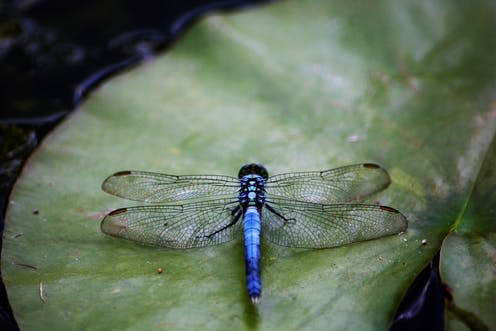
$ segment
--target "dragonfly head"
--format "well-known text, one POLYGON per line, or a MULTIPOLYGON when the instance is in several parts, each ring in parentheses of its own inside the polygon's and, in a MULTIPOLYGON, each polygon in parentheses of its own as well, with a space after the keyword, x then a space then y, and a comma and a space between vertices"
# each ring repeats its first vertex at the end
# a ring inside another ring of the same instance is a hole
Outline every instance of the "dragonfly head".
POLYGON ((247 175, 255 174, 260 176, 266 180, 268 177, 268 173, 266 169, 263 165, 254 163, 249 163, 251 164, 247 164, 242 167, 241 168, 238 175, 238 178, 242 179, 241 178, 247 175))

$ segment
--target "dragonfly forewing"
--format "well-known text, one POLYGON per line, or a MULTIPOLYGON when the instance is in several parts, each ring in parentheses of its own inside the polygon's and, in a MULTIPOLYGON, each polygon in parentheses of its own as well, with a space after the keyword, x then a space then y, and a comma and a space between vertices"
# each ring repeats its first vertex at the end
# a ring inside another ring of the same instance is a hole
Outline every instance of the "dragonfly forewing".
POLYGON ((390 183, 390 178, 386 170, 376 164, 370 163, 362 163, 323 171, 303 172, 299 172, 276 175, 269 178, 266 186, 267 194, 273 196, 292 198, 297 200, 325 204, 358 202, 386 188, 390 183))
POLYGON ((229 241, 241 235, 242 221, 242 211, 237 200, 229 199, 217 199, 204 202, 197 202, 180 205, 161 205, 132 207, 118 209, 108 214, 101 222, 101 231, 113 236, 145 244, 173 248, 186 248, 201 247, 219 244, 229 241))
POLYGON ((323 248, 334 247, 355 242, 363 241, 399 233, 407 229, 407 220, 400 212, 392 208, 378 205, 350 204, 317 204, 287 199, 274 198, 267 202, 262 214, 263 235, 274 243, 282 246, 306 248, 323 248))
POLYGON ((218 197, 224 196, 229 197, 236 196, 239 185, 239 180, 233 177, 214 175, 193 175, 179 176, 149 172, 139 171, 120 171, 108 177, 102 184, 102 189, 106 192, 124 198, 137 201, 141 201, 153 203, 174 203, 185 200, 218 197))

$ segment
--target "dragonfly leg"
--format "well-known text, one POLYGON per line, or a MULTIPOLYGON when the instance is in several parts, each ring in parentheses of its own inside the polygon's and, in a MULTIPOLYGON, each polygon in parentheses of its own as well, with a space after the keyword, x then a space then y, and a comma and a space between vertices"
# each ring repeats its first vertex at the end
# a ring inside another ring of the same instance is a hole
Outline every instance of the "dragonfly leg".
POLYGON ((210 234, 206 235, 207 238, 210 238, 218 233, 223 231, 228 228, 232 226, 238 222, 242 214, 241 208, 239 205, 232 209, 231 212, 232 216, 234 216, 231 222, 218 230, 210 234))
POLYGON ((287 218, 281 214, 270 205, 267 202, 265 205, 265 208, 277 216, 282 220, 285 222, 295 221, 295 219, 287 218))

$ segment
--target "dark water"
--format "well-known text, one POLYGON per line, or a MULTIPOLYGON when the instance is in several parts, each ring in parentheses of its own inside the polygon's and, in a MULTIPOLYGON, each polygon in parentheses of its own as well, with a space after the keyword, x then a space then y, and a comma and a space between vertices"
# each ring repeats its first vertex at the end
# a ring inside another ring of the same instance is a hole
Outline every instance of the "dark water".
MULTIPOLYGON (((0 1, 0 232, 3 231, 5 209, 9 193, 23 164, 44 136, 78 104, 94 87, 118 71, 138 63, 171 46, 198 17, 212 11, 240 10, 244 7, 256 5, 267 1, 260 0, 256 1, 156 1, 146 0, 138 1, 120 0, 98 1, 90 0, 82 2, 54 0, 38 1, 37 0, 0 1)), ((438 264, 436 258, 422 273, 412 286, 399 309, 392 330, 443 330, 443 294, 438 274, 438 264)), ((0 278, 0 330, 18 330, 10 309, 4 286, 0 278)))

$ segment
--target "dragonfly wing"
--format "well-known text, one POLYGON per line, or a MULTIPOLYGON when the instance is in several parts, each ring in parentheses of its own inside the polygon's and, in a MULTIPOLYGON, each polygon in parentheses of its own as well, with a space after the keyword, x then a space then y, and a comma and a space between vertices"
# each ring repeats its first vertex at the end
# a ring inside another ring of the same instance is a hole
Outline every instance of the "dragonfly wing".
POLYGON ((106 192, 124 198, 137 201, 142 201, 154 203, 168 203, 206 197, 221 196, 237 196, 237 192, 239 188, 239 182, 236 178, 227 176, 205 175, 191 175, 181 176, 139 171, 121 171, 110 176, 102 183, 102 189, 106 192))
POLYGON ((407 229, 407 220, 400 212, 392 208, 378 205, 348 204, 331 204, 327 205, 273 198, 271 202, 267 202, 262 214, 263 233, 272 242, 282 246, 308 248, 322 248, 333 247, 399 233, 407 229))
POLYGON ((109 235, 151 245, 174 248, 186 248, 201 247, 219 244, 232 240, 239 234, 242 227, 242 210, 237 201, 232 199, 217 199, 178 205, 166 205, 131 207, 118 209, 108 214, 101 222, 101 231, 109 235))
POLYGON ((386 170, 378 165, 370 163, 363 163, 336 168, 324 171, 302 172, 282 174, 273 176, 268 179, 266 187, 268 195, 292 198, 297 200, 324 204, 345 203, 354 201, 358 201, 382 190, 386 188, 390 182, 390 178, 386 170))

